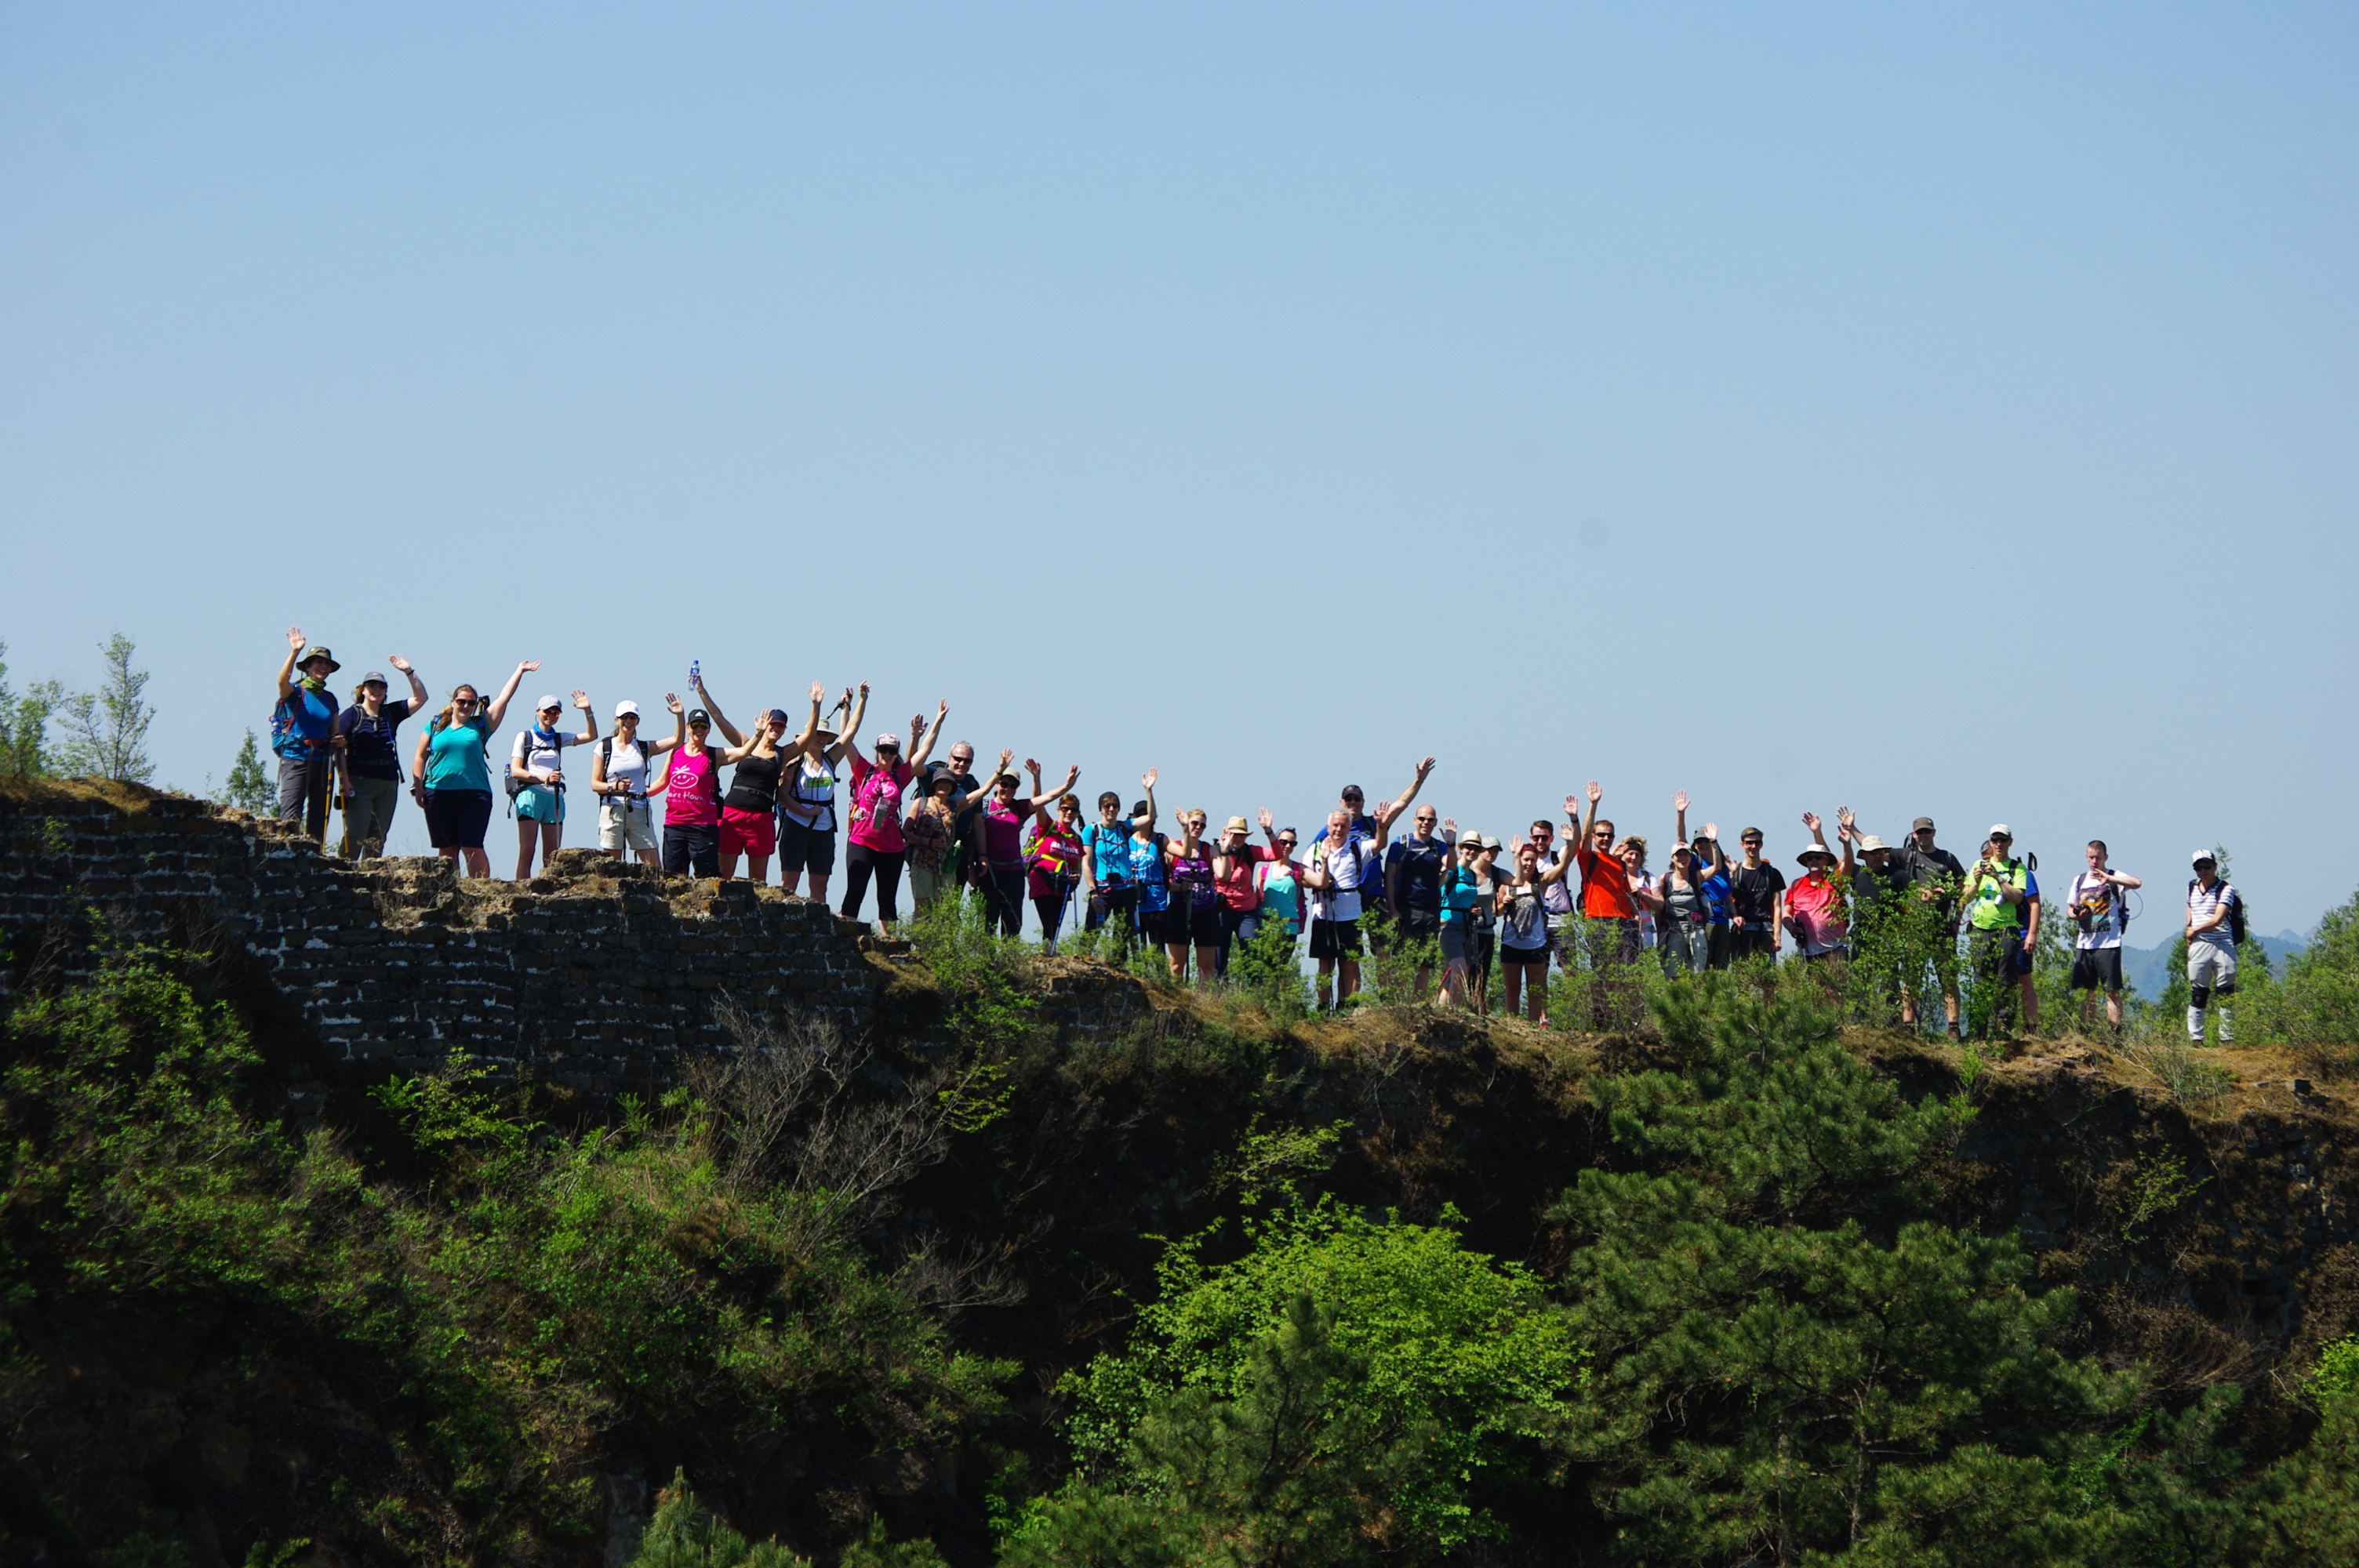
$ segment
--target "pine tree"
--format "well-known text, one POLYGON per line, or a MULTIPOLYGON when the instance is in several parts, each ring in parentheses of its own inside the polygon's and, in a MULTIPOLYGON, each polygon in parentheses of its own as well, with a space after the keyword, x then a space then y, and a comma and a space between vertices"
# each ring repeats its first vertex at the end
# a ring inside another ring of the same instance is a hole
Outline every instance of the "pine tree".
POLYGON ((223 791, 224 804, 259 814, 267 813, 276 806, 276 791, 263 767, 256 735, 248 728, 228 774, 223 791))
POLYGON ((146 783, 154 776, 154 763, 145 751, 145 740, 156 712, 142 697, 150 675, 131 665, 136 644, 118 632, 101 646, 107 672, 98 693, 77 693, 66 698, 61 716, 71 736, 64 750, 64 771, 117 781, 146 783))
POLYGON ((1930 1098, 1913 1106, 1838 1044, 1834 1013, 1787 987, 1767 1002, 1712 975, 1657 1000, 1665 1042, 1684 1065, 1597 1082, 1614 1134, 1640 1168, 1586 1171, 1554 1215, 1577 1238, 1565 1275, 1575 1320, 1596 1356, 1592 1407, 1575 1452, 1603 1466, 1595 1492, 1636 1563, 1834 1561, 2033 1564, 2071 1555, 2094 1530, 2059 1499, 2059 1476, 2135 1394, 2135 1379, 2066 1358, 2054 1345, 2074 1311, 2071 1292, 2034 1292, 2031 1265, 2012 1237, 1967 1236, 1924 1218, 1923 1164, 1971 1112, 1961 1103, 1930 1098))

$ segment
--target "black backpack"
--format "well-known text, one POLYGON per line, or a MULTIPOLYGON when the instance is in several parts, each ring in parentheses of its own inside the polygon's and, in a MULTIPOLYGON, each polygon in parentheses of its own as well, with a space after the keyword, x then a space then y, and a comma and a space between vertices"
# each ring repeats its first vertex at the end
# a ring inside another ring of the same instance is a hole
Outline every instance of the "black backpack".
MULTIPOLYGON (((2227 902, 2226 922, 2234 944, 2240 946, 2246 941, 2247 918, 2245 906, 2239 892, 2232 885, 2223 881, 2219 883, 2221 894, 2227 902)), ((2200 878, 2189 882, 2190 902, 2201 888, 2200 878)))
MULTIPOLYGON (((602 769, 607 773, 609 784, 613 782, 613 748, 615 736, 609 734, 599 739, 599 757, 602 769)), ((657 756, 650 742, 635 741, 649 773, 649 782, 653 783, 653 771, 657 756)))

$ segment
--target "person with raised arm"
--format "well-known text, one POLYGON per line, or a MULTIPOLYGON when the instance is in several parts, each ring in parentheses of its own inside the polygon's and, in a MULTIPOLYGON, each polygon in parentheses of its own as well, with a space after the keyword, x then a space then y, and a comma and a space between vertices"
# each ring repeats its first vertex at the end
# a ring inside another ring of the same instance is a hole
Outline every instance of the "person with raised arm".
POLYGON ((1700 832, 1690 838, 1686 823, 1690 796, 1682 789, 1675 794, 1675 831, 1678 840, 1688 844, 1693 857, 1696 876, 1710 912, 1706 935, 1706 967, 1721 970, 1728 968, 1733 956, 1732 927, 1734 892, 1729 862, 1720 843, 1716 823, 1706 822, 1700 832))
POLYGON ((846 689, 824 723, 816 718, 825 689, 815 681, 811 689, 814 716, 813 739, 796 762, 778 796, 777 827, 782 886, 792 895, 807 872, 810 900, 824 904, 836 858, 838 826, 836 808, 837 772, 845 752, 842 734, 855 733, 863 722, 869 687, 866 683, 846 689), (840 733, 833 722, 841 713, 843 729, 840 733))
POLYGON ((598 739, 598 730, 588 696, 578 688, 571 693, 573 706, 582 713, 584 730, 575 735, 557 730, 563 708, 555 694, 545 695, 536 706, 536 721, 516 736, 507 769, 515 784, 511 792, 519 834, 516 881, 525 881, 532 875, 536 846, 544 868, 561 844, 566 796, 560 752, 565 746, 587 744, 598 739))
POLYGON ((1444 825, 1450 850, 1439 881, 1439 946, 1443 966, 1437 1005, 1468 1006, 1467 986, 1473 955, 1475 910, 1493 897, 1488 879, 1477 870, 1483 850, 1479 833, 1460 837, 1453 819, 1444 825))
POLYGON ((746 858, 749 880, 759 885, 766 880, 767 863, 776 846, 778 795, 788 768, 799 762, 815 738, 821 689, 814 685, 810 713, 801 731, 790 741, 785 738, 790 717, 783 707, 770 707, 757 719, 751 741, 730 754, 735 767, 723 806, 719 849, 722 878, 734 879, 740 852, 746 858))
POLYGON ((846 888, 841 914, 855 920, 872 878, 875 883, 879 931, 888 935, 897 917, 897 895, 907 847, 902 829, 902 797, 915 773, 928 760, 948 710, 946 699, 939 703, 937 718, 929 730, 921 715, 913 716, 910 726, 914 755, 903 761, 898 738, 886 732, 875 737, 874 762, 859 750, 855 729, 848 726, 842 745, 853 768, 853 801, 848 836, 846 888))
POLYGON ((1011 767, 1013 749, 1004 750, 992 777, 984 784, 988 797, 982 805, 979 827, 985 864, 984 884, 986 926, 1008 937, 1019 936, 1027 881, 1022 838, 1027 826, 1049 824, 1049 806, 1069 795, 1079 773, 1078 763, 1070 768, 1066 783, 1052 791, 1040 789, 1038 762, 1027 758, 1025 765, 1035 778, 1034 793, 1027 798, 1019 795, 1020 780, 1011 767))
MULTIPOLYGON (((1071 911, 1080 884, 1084 856, 1080 818, 1080 801, 1071 787, 1079 774, 1076 767, 1064 790, 1056 794, 1054 818, 1042 807, 1025 851, 1029 893, 1040 924, 1043 951, 1053 955, 1063 922, 1071 911)), ((1036 799, 1044 795, 1038 763, 1027 759, 1036 799)))
POLYGON ((1318 996, 1321 1008, 1341 1008, 1359 990, 1360 918, 1364 906, 1364 889, 1373 892, 1380 886, 1381 864, 1393 811, 1375 817, 1372 837, 1364 838, 1354 832, 1350 812, 1340 808, 1330 815, 1327 833, 1315 844, 1303 873, 1303 885, 1313 892, 1310 953, 1318 964, 1318 996))
POLYGON ((1167 873, 1172 896, 1165 914, 1163 937, 1172 979, 1186 979, 1190 949, 1194 951, 1196 984, 1202 987, 1213 979, 1222 931, 1222 902, 1214 867, 1215 852, 1204 837, 1210 818, 1201 807, 1181 810, 1177 818, 1181 834, 1166 844, 1167 873))
POLYGON ((272 748, 278 760, 278 817, 301 824, 314 842, 324 847, 332 786, 335 779, 334 729, 339 709, 327 681, 341 666, 326 646, 308 646, 300 627, 288 628, 288 651, 277 677, 277 700, 272 718, 272 748))
MULTIPOLYGON (((1452 846, 1437 833, 1440 819, 1432 805, 1417 806, 1410 835, 1394 841, 1386 850, 1385 877, 1386 907, 1402 942, 1439 941, 1440 931, 1440 885, 1444 869, 1453 859, 1452 846)), ((1422 995, 1431 983, 1431 965, 1420 962, 1415 977, 1415 992, 1422 995)))
POLYGON ((1214 853, 1213 871, 1220 896, 1221 937, 1215 954, 1214 975, 1225 978, 1236 935, 1260 907, 1261 894, 1256 880, 1257 868, 1277 853, 1271 815, 1266 806, 1259 812, 1266 846, 1251 845, 1249 826, 1241 815, 1229 817, 1214 853))
MULTIPOLYGON (((1551 866, 1540 866, 1538 846, 1519 838, 1509 842, 1515 868, 1513 875, 1496 889, 1495 907, 1499 923, 1498 955, 1504 983, 1506 1016, 1516 1017, 1520 1005, 1527 1005, 1530 1022, 1544 1028, 1548 1024, 1547 1002, 1549 948, 1543 898, 1546 887, 1565 877, 1575 862, 1560 859, 1551 866), (1527 992, 1528 1004, 1520 1000, 1527 992)), ((1566 803, 1569 816, 1575 802, 1568 795, 1566 803)))
MULTIPOLYGON (((636 700, 626 698, 617 703, 614 712, 615 733, 600 741, 592 763, 592 788, 600 798, 600 849, 614 860, 634 852, 648 869, 661 871, 658 841, 653 829, 651 795, 664 788, 664 773, 655 765, 658 756, 680 743, 673 738, 647 741, 639 736, 642 716, 636 700)), ((666 693, 667 702, 678 703, 674 694, 666 693)))
POLYGON ((381 672, 365 673, 354 692, 354 704, 342 712, 335 721, 333 736, 345 823, 342 844, 343 857, 356 861, 382 854, 402 787, 402 768, 396 740, 398 726, 408 718, 426 708, 430 699, 422 681, 406 658, 392 654, 388 665, 407 677, 411 697, 399 701, 387 701, 388 681, 381 672))
POLYGON ((1158 831, 1159 811, 1154 793, 1160 769, 1151 768, 1141 777, 1145 797, 1135 805, 1130 819, 1130 832, 1125 847, 1134 896, 1131 902, 1133 940, 1151 947, 1160 942, 1170 902, 1164 836, 1158 831))
POLYGON ((1821 817, 1813 812, 1805 812, 1801 818, 1814 839, 1798 857, 1807 874, 1786 891, 1787 925, 1806 961, 1849 957, 1849 916, 1845 895, 1855 867, 1849 827, 1843 829, 1839 872, 1837 856, 1825 841, 1821 817))
POLYGON ((463 857, 467 875, 488 879, 491 868, 484 846, 493 805, 486 748, 524 676, 539 669, 539 660, 520 662, 495 698, 484 699, 472 683, 461 683, 419 738, 411 763, 412 792, 426 816, 432 846, 445 859, 458 864, 463 857))

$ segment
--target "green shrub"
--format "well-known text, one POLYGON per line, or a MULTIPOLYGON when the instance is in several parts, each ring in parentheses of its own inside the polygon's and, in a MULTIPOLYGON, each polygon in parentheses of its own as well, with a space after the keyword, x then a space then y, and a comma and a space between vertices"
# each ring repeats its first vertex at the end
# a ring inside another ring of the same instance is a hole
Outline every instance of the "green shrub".
POLYGON ((1209 1234, 1173 1246, 1158 1267, 1159 1300, 1142 1310, 1132 1345, 1124 1355, 1102 1357, 1071 1383, 1077 1408, 1068 1426, 1077 1452, 1115 1494, 1154 1496, 1200 1510, 1210 1522, 1247 1519, 1277 1495, 1319 1496, 1351 1513, 1355 1531, 1395 1551, 1446 1546, 1497 1531, 1469 1497, 1474 1479, 1517 1475, 1526 1446, 1564 1420, 1581 1359, 1560 1317, 1546 1305, 1539 1282, 1520 1268, 1463 1250, 1454 1229, 1367 1219, 1324 1200, 1248 1226, 1252 1250, 1228 1265, 1201 1261, 1209 1234), (1293 1456, 1277 1473, 1250 1468, 1255 1443, 1277 1443, 1293 1456))
POLYGON ((670 1486, 658 1495, 658 1507, 647 1526, 629 1568, 810 1568, 809 1562, 773 1541, 753 1543, 698 1507, 683 1473, 677 1472, 670 1486))

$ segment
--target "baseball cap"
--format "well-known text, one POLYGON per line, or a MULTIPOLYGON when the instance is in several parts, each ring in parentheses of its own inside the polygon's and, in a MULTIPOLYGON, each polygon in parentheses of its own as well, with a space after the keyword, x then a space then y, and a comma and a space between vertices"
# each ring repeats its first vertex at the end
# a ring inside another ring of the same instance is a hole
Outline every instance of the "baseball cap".
POLYGON ((618 719, 625 716, 637 717, 641 712, 636 701, 629 699, 623 699, 616 704, 614 716, 618 719))
POLYGON ((2190 853, 2190 866, 2207 862, 2216 863, 2216 855, 2212 849, 2197 849, 2190 853))
POLYGON ((899 750, 900 743, 897 735, 888 732, 881 733, 876 737, 874 745, 878 749, 886 749, 899 750))
POLYGON ((383 673, 375 671, 369 671, 361 677, 361 684, 364 685, 372 683, 386 685, 389 685, 387 678, 383 673))
POLYGON ((708 711, 700 708, 690 710, 686 716, 686 723, 690 726, 704 725, 709 726, 712 719, 708 711))
POLYGON ((784 724, 788 722, 788 717, 784 709, 775 707, 766 710, 764 717, 766 722, 784 724))
POLYGON ((1935 830, 1935 822, 1929 816, 1920 816, 1912 822, 1912 831, 1919 830, 1935 830))
POLYGON ((2013 836, 2008 826, 2002 822, 1992 826, 1985 836, 1992 838, 2003 838, 2012 840, 2013 836))
POLYGON ((555 695, 543 695, 535 704, 535 712, 543 711, 552 708, 560 708, 562 705, 560 697, 555 695))

